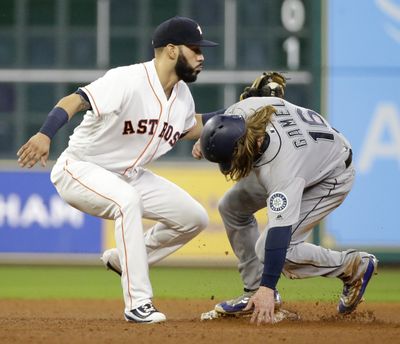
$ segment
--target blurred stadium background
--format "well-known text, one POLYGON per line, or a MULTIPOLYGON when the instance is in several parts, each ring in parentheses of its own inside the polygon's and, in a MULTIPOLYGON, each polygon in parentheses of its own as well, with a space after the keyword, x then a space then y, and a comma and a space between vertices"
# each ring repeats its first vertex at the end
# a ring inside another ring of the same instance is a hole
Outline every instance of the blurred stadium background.
MULTIPOLYGON (((376 253, 383 263, 400 263, 400 230, 397 216, 400 182, 400 0, 253 0, 0 0, 0 264, 19 263, 43 263, 98 264, 98 257, 104 249, 114 245, 112 223, 90 217, 76 211, 62 202, 49 180, 50 163, 47 169, 20 170, 16 163, 16 150, 39 129, 47 113, 61 97, 92 81, 113 67, 152 59, 151 35, 154 29, 160 22, 175 15, 189 16, 199 22, 206 37, 221 43, 217 49, 204 49, 206 61, 204 70, 195 84, 190 85, 198 112, 213 111, 236 102, 243 88, 264 70, 283 71, 288 78, 287 100, 317 110, 329 118, 332 125, 344 133, 352 143, 358 176, 354 189, 344 204, 320 227, 315 230, 310 240, 334 248, 364 248, 376 253)), ((151 168, 184 188, 202 203, 210 213, 211 227, 163 263, 171 265, 234 265, 235 261, 216 209, 217 202, 229 185, 219 173, 214 165, 193 161, 190 153, 193 142, 180 142, 172 151, 151 168)), ((59 132, 53 141, 50 159, 54 161, 66 146, 69 136, 82 117, 77 116, 59 132)), ((266 212, 259 212, 258 217, 261 229, 266 222, 266 212)))

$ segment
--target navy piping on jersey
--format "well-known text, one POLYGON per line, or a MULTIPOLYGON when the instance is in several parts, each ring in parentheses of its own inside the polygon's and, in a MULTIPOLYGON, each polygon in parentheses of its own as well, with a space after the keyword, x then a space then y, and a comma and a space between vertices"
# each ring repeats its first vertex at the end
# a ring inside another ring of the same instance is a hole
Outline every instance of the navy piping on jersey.
POLYGON ((266 132, 265 131, 264 138, 264 139, 262 143, 260 149, 259 147, 259 151, 257 154, 254 159, 254 163, 255 163, 260 159, 267 149, 270 143, 270 137, 268 133, 266 132))
MULTIPOLYGON (((274 127, 275 131, 279 138, 280 144, 277 152, 271 159, 264 163, 259 165, 254 164, 254 168, 255 167, 257 168, 267 164, 274 160, 278 155, 281 149, 282 145, 282 140, 280 135, 273 123, 270 124, 274 127)), ((262 157, 258 158, 261 159, 261 158, 262 157)))

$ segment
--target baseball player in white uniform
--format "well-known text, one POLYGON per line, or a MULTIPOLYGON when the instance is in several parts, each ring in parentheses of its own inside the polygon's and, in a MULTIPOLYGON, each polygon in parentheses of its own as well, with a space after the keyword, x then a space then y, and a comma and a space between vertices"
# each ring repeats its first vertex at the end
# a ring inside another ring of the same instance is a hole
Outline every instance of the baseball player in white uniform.
POLYGON ((281 273, 291 279, 319 276, 340 278, 344 284, 337 311, 343 315, 353 312, 361 300, 368 282, 377 269, 377 259, 369 253, 350 250, 339 252, 305 242, 314 226, 342 203, 352 187, 355 171, 352 163, 352 150, 348 141, 315 111, 297 106, 277 97, 261 97, 244 99, 228 108, 224 115, 213 116, 205 125, 200 140, 195 146, 192 154, 197 158, 204 157, 219 164, 222 173, 237 183, 224 195, 219 204, 219 210, 233 249, 239 260, 239 269, 246 292, 237 298, 216 304, 215 311, 224 314, 252 314, 251 322, 274 322, 274 292, 281 273), (263 208, 268 209, 268 225, 260 235, 254 213, 263 208))
POLYGON ((196 119, 194 102, 186 82, 194 82, 202 68, 204 57, 200 47, 216 46, 216 43, 203 39, 201 28, 194 20, 183 17, 174 17, 159 25, 153 34, 154 59, 147 62, 111 69, 102 77, 72 94, 61 99, 50 113, 41 130, 18 150, 20 167, 31 167, 41 160, 43 166, 48 158, 51 139, 60 127, 79 111, 87 110, 82 122, 75 130, 66 149, 60 156, 51 172, 51 179, 62 198, 73 207, 91 215, 115 220, 115 238, 120 264, 121 280, 125 305, 124 316, 127 321, 143 323, 163 322, 167 318, 152 305, 153 292, 149 278, 148 265, 160 260, 175 251, 199 233, 209 223, 205 209, 186 192, 174 184, 144 168, 147 164, 168 152, 180 138, 198 138, 202 127, 201 120, 196 119), (142 217, 158 222, 143 235, 142 217))

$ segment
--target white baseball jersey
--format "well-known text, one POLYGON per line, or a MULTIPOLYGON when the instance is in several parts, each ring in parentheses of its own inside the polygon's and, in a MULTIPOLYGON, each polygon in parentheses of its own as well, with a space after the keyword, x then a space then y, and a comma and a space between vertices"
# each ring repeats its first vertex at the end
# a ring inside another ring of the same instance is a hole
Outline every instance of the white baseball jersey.
POLYGON ((208 217, 204 208, 186 192, 176 185, 161 177, 141 167, 169 151, 183 134, 196 124, 193 98, 186 84, 180 80, 174 87, 168 100, 155 70, 154 60, 146 63, 112 69, 101 78, 82 88, 89 98, 93 110, 86 112, 83 120, 71 136, 68 148, 62 154, 53 168, 51 175, 51 179, 63 199, 72 206, 88 214, 115 221, 115 239, 121 266, 121 278, 126 312, 149 302, 153 295, 147 267, 174 252, 200 232, 207 225, 208 217), (142 217, 158 222, 143 235, 142 217))
POLYGON ((126 174, 136 167, 142 166, 156 159, 169 151, 176 143, 182 134, 186 132, 196 124, 194 102, 190 91, 185 83, 181 81, 174 86, 171 96, 167 99, 162 86, 158 78, 153 60, 149 62, 116 68, 109 71, 102 77, 81 89, 86 93, 92 106, 92 110, 86 113, 82 122, 75 130, 71 138, 65 154, 71 154, 79 159, 94 163, 110 171, 122 174, 126 174))

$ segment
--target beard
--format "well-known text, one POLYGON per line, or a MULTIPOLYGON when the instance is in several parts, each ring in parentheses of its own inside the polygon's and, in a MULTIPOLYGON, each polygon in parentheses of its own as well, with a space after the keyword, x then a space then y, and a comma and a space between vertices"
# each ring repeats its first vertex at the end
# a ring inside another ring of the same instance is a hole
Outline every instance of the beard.
POLYGON ((193 82, 197 80, 197 75, 198 75, 200 71, 197 71, 189 65, 187 60, 183 54, 182 55, 182 51, 180 51, 175 67, 175 71, 179 79, 182 80, 187 83, 193 82))

